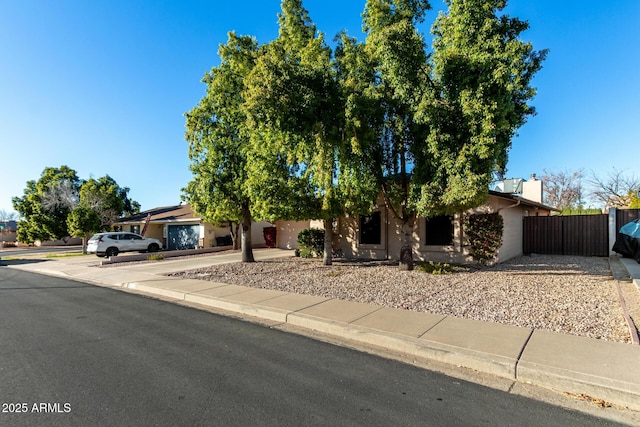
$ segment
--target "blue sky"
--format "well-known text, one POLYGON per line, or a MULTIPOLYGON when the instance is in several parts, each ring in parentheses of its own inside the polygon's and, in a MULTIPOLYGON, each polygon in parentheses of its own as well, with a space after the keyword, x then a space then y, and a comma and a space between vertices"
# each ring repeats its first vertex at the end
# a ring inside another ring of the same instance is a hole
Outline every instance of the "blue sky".
MULTIPOLYGON (((280 0, 209 1, 91 0, 0 0, 0 185, 0 210, 13 211, 11 197, 22 196, 27 180, 38 179, 44 167, 66 165, 76 170, 80 178, 109 176, 130 189, 130 196, 146 209, 179 203, 181 190, 191 178, 184 135, 184 113, 194 107, 206 91, 201 79, 206 71, 218 64, 217 47, 226 41, 228 30, 255 36, 262 44, 276 37, 280 0)), ((604 176, 614 168, 640 175, 640 0, 587 3, 576 0, 510 0, 506 12, 529 21, 531 29, 522 35, 538 49, 551 49, 547 59, 534 81, 539 93, 532 103, 539 113, 519 130, 510 152, 507 176, 527 178, 535 172, 583 169, 604 176)), ((365 0, 306 0, 304 4, 317 26, 330 40, 341 28, 361 39, 361 16, 365 0)), ((422 30, 427 35, 437 11, 431 11, 422 30)), ((433 2, 435 10, 445 7, 439 0, 433 2)))

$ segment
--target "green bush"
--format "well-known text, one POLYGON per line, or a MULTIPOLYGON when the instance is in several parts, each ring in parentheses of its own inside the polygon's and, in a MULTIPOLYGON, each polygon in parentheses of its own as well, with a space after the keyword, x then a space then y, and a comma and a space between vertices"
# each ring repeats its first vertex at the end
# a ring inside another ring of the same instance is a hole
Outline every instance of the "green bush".
POLYGON ((474 260, 480 264, 485 265, 493 261, 497 258, 498 250, 502 244, 502 239, 504 223, 502 216, 498 213, 491 213, 487 214, 476 214, 465 216, 465 235, 470 247, 470 254, 474 260))
POLYGON ((435 263, 432 261, 422 263, 416 267, 417 270, 435 275, 451 274, 456 271, 456 267, 446 263, 435 263))
POLYGON ((324 230, 315 228, 308 228, 299 232, 297 240, 298 248, 297 254, 302 258, 319 257, 324 255, 324 230))

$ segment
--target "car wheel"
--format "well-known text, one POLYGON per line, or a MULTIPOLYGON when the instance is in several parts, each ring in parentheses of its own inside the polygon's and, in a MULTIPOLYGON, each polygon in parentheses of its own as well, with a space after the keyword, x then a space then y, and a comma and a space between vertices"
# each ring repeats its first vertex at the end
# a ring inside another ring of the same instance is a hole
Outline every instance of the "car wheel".
POLYGON ((148 252, 157 252, 159 249, 159 245, 155 243, 153 243, 148 246, 148 252))
POLYGON ((118 248, 112 247, 113 248, 108 248, 105 253, 107 257, 117 256, 119 252, 118 248))

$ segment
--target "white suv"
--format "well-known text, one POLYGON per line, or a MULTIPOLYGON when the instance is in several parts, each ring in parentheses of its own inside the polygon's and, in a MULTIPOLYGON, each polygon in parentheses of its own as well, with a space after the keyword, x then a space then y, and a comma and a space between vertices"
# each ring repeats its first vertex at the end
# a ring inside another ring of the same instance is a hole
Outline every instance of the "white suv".
POLYGON ((119 252, 135 251, 142 251, 155 252, 161 249, 163 245, 158 239, 150 238, 146 238, 137 234, 128 232, 109 232, 105 233, 99 233, 92 236, 88 242, 87 249, 87 253, 95 253, 98 257, 108 256, 106 257, 117 256, 119 252))

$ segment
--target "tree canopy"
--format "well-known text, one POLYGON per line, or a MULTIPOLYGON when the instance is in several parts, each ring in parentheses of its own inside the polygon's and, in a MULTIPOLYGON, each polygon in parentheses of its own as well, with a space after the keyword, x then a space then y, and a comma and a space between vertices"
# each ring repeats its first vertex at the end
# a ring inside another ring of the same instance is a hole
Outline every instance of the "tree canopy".
POLYGON ((61 239, 78 233, 79 219, 91 217, 91 221, 82 221, 85 225, 81 227, 85 233, 107 230, 118 217, 137 213, 140 207, 138 203, 128 198, 128 188, 122 188, 108 175, 96 180, 92 178, 86 181, 79 179, 75 170, 64 165, 58 168, 48 167, 44 169, 39 179, 28 181, 22 197, 14 197, 12 201, 14 208, 20 215, 21 219, 18 224, 17 239, 22 242, 31 243, 38 241, 61 239), (72 213, 80 207, 86 210, 74 215, 71 223, 75 225, 70 228, 68 221, 72 213), (86 209, 92 210, 95 214, 87 214, 86 209), (100 219, 98 223, 94 222, 96 218, 100 219))
MULTIPOLYGON (((257 41, 249 36, 239 36, 231 32, 225 45, 221 45, 218 52, 222 63, 206 74, 202 81, 207 85, 207 92, 196 107, 186 114, 187 121, 185 137, 189 144, 190 169, 195 177, 183 191, 187 200, 196 212, 200 213, 205 220, 215 223, 231 222, 242 225, 242 256, 244 261, 253 261, 250 232, 253 204, 247 185, 247 150, 250 132, 247 126, 247 119, 242 107, 247 76, 254 67, 258 49, 257 41)), ((237 233, 233 233, 235 242, 237 233)))
MULTIPOLYGON (((279 21, 280 29, 278 38, 264 47, 248 80, 247 98, 244 106, 249 116, 252 133, 249 162, 249 185, 256 202, 256 207, 263 217, 283 219, 323 219, 329 231, 332 219, 344 214, 371 210, 378 189, 375 177, 364 157, 367 132, 357 133, 363 127, 347 114, 356 88, 351 80, 357 71, 349 68, 358 62, 350 58, 356 51, 353 40, 342 37, 340 59, 335 58, 322 33, 317 31, 300 0, 283 0, 279 21)), ((331 232, 325 234, 325 264, 331 264, 331 232)))
POLYGON ((544 202, 548 205, 561 210, 568 209, 578 209, 584 206, 582 181, 584 174, 583 170, 571 171, 549 171, 545 169, 543 174, 540 178, 544 184, 543 190, 544 202))
MULTIPOLYGON (((432 28, 433 42, 431 49, 418 29, 431 5, 427 0, 367 0, 363 15, 364 42, 339 33, 333 49, 313 22, 301 0, 282 0, 278 38, 260 47, 252 38, 238 39, 227 47, 233 55, 220 51, 221 65, 206 78, 209 100, 186 116, 193 172, 201 175, 186 190, 197 210, 219 220, 238 218, 232 209, 246 203, 256 217, 269 220, 324 219, 327 232, 333 217, 370 212, 381 190, 388 208, 402 223, 410 258, 412 229, 416 217, 460 212, 484 203, 493 173, 505 171, 511 141, 518 128, 536 111, 528 104, 536 93, 530 82, 546 56, 547 50, 537 51, 520 37, 528 27, 527 22, 503 14, 506 0, 445 0, 449 10, 440 13, 432 28), (241 187, 235 191, 221 191, 230 182, 241 187), (235 148, 212 149, 230 144, 235 148)), ((326 233, 325 254, 330 254, 331 233, 326 233)))
POLYGON ((458 212, 483 204, 493 173, 505 171, 511 140, 516 132, 536 110, 527 103, 536 95, 531 81, 547 54, 547 50, 535 51, 530 43, 521 40, 521 35, 528 27, 528 23, 501 13, 506 5, 506 0, 471 0, 461 1, 447 0, 448 9, 446 13, 440 12, 432 28, 434 39, 430 60, 433 72, 429 77, 430 90, 423 96, 417 109, 416 120, 429 126, 429 135, 421 146, 419 158, 429 165, 425 168, 417 167, 412 200, 418 212, 424 215, 433 212, 458 212))
POLYGON ((140 211, 140 204, 132 200, 128 197, 129 187, 120 187, 114 179, 108 175, 96 179, 92 178, 82 182, 79 191, 79 201, 78 206, 82 206, 90 209, 96 212, 100 221, 100 229, 105 230, 119 218, 128 215, 132 215, 140 211))
POLYGON ((12 197, 13 208, 20 214, 21 219, 18 224, 17 239, 22 242, 32 243, 38 240, 54 240, 63 238, 69 235, 67 227, 66 219, 77 203, 77 195, 81 182, 75 170, 63 165, 59 168, 49 167, 44 169, 39 179, 28 181, 22 197, 12 197))

